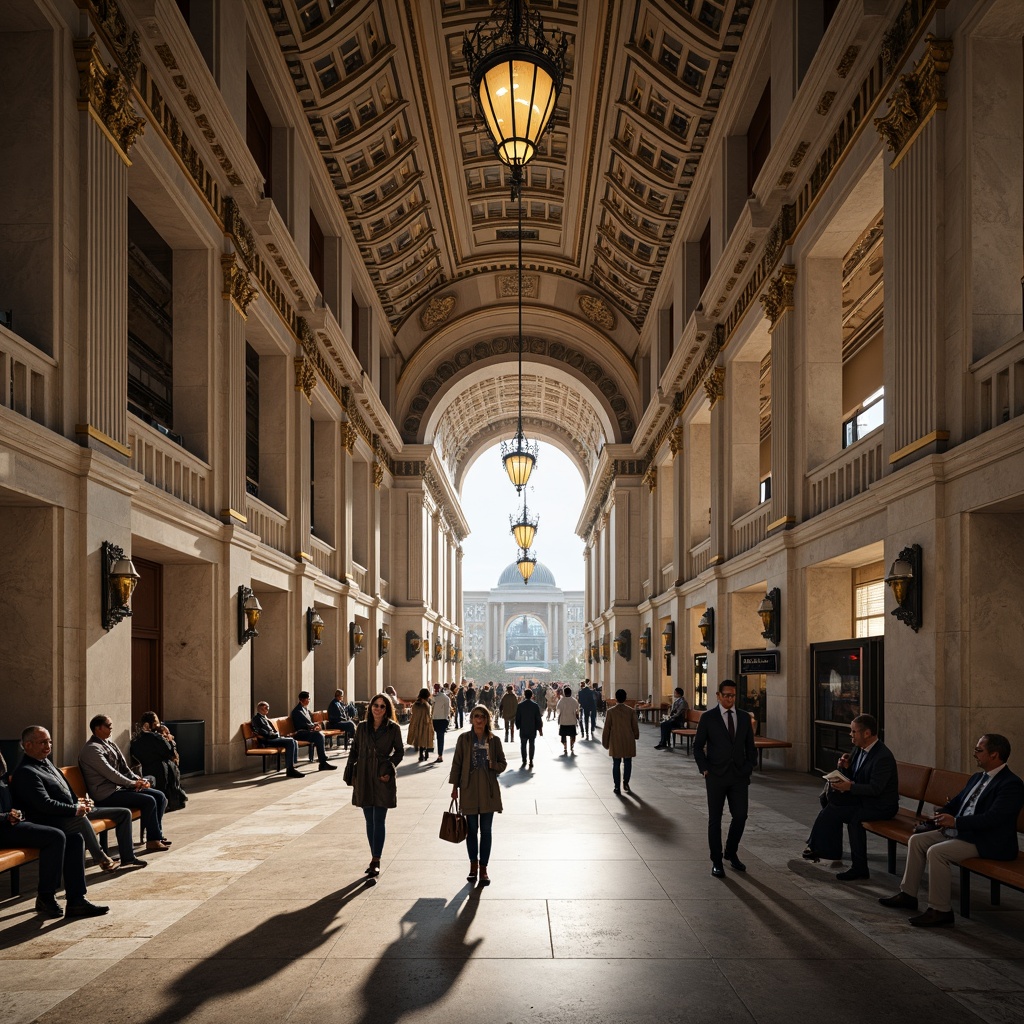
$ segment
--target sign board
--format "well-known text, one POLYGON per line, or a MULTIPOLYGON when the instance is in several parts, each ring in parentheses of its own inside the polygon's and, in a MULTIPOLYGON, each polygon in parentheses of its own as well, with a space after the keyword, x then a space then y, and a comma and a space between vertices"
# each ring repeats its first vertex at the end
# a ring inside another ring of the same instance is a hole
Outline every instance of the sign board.
POLYGON ((776 674, 780 672, 780 652, 776 650, 744 650, 736 651, 736 659, 737 671, 738 675, 776 674))

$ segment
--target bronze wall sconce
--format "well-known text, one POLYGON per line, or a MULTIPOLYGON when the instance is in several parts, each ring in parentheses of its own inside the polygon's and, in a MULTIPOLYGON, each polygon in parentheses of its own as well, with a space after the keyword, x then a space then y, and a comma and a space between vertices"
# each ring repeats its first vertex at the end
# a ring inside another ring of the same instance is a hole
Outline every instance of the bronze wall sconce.
POLYGON ((259 635, 257 627, 262 611, 261 607, 252 589, 241 584, 238 589, 238 640, 239 646, 243 646, 250 640, 259 635))
POLYGON ((607 662, 610 658, 610 646, 608 634, 604 634, 601 638, 599 647, 600 655, 600 660, 607 662))
POLYGON ((917 632, 922 624, 922 549, 920 545, 915 544, 901 550, 889 570, 884 581, 890 588, 897 602, 897 608, 890 613, 917 632))
POLYGON ((101 545, 101 580, 102 592, 101 601, 102 619, 104 627, 108 631, 132 613, 129 603, 131 596, 140 577, 131 559, 125 556, 122 548, 105 541, 101 545))
POLYGON ((675 654, 675 626, 674 621, 669 621, 661 634, 663 642, 663 648, 665 656, 671 656, 675 654))
POLYGON ((764 626, 761 636, 777 647, 781 637, 781 593, 779 588, 773 588, 766 593, 757 610, 764 626))
POLYGON ((313 651, 315 647, 319 646, 323 643, 322 636, 325 626, 324 621, 318 612, 313 607, 309 607, 306 614, 307 636, 307 647, 309 651, 313 651))
POLYGON ((406 652, 407 662, 410 661, 419 654, 422 648, 422 638, 413 630, 408 630, 406 636, 406 652))
POLYGON ((390 646, 390 636, 384 628, 380 627, 378 631, 378 657, 382 658, 388 654, 390 646))
POLYGON ((649 659, 651 655, 651 627, 647 626, 641 633, 639 637, 639 647, 641 655, 649 659))
POLYGON ((349 629, 350 637, 350 650, 352 656, 361 653, 364 649, 365 633, 355 621, 351 621, 349 629))
POLYGON ((631 631, 628 629, 622 629, 616 636, 614 640, 614 648, 617 654, 628 662, 631 660, 631 631))
POLYGON ((440 662, 444 655, 444 647, 439 636, 435 636, 434 647, 434 660, 440 662))
POLYGON ((698 628, 702 637, 700 644, 708 651, 713 653, 715 645, 715 617, 714 608, 709 606, 705 611, 698 623, 698 628))

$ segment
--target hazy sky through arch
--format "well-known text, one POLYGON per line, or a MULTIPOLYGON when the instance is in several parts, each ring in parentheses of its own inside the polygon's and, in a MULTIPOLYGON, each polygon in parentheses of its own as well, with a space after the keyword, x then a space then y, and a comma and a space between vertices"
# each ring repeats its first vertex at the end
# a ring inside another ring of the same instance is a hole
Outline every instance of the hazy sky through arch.
MULTIPOLYGON (((463 590, 488 590, 495 586, 502 570, 517 559, 518 551, 510 530, 509 517, 521 511, 522 500, 509 480, 501 460, 499 445, 481 454, 466 474, 461 496, 462 508, 472 533, 463 543, 463 590)), ((582 590, 584 586, 583 541, 573 532, 583 506, 584 490, 582 478, 573 463, 556 447, 541 443, 536 467, 525 490, 529 514, 539 514, 540 522, 532 551, 536 558, 551 570, 559 587, 564 590, 582 590)))

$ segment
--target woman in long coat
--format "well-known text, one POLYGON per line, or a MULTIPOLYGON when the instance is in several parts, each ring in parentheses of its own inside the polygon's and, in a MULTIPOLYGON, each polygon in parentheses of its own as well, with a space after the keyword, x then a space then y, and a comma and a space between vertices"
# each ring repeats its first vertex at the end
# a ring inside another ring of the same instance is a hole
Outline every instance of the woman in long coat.
POLYGON ((142 776, 150 776, 155 780, 153 788, 160 790, 167 798, 167 811, 182 809, 189 798, 182 788, 177 749, 174 738, 155 712, 150 711, 142 714, 137 731, 130 744, 131 757, 140 763, 142 776))
POLYGON ((434 746, 434 733, 431 716, 431 707, 428 690, 424 688, 419 691, 418 697, 411 707, 410 720, 407 739, 408 745, 418 748, 419 753, 418 762, 426 761, 434 746))
POLYGON ((636 712, 625 703, 627 697, 625 689, 618 689, 615 694, 616 704, 608 709, 602 731, 602 744, 608 751, 613 760, 613 773, 614 793, 620 796, 620 765, 624 759, 625 765, 621 777, 621 782, 625 789, 626 793, 630 793, 631 761, 636 755, 636 741, 639 737, 639 729, 636 712))
POLYGON ((387 810, 397 805, 396 769, 404 754, 401 730, 396 720, 394 705, 384 693, 378 693, 370 700, 364 721, 360 723, 350 749, 344 778, 353 786, 352 804, 363 809, 371 855, 371 860, 364 873, 373 877, 380 874, 380 862, 385 840, 385 826, 387 810))
POLYGON ((480 885, 490 885, 487 869, 492 842, 492 826, 494 813, 502 811, 501 792, 497 777, 507 766, 501 741, 491 733, 491 715, 489 709, 478 703, 470 713, 470 731, 461 734, 456 743, 449 780, 452 784, 452 799, 460 801, 460 809, 467 817, 468 830, 467 849, 471 866, 466 880, 475 883, 479 867, 480 885))

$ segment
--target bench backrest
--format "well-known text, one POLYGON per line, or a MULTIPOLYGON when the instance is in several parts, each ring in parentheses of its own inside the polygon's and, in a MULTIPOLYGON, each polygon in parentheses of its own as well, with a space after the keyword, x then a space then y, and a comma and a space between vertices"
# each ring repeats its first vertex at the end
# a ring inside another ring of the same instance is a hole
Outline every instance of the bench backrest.
POLYGON ((929 766, 905 762, 897 762, 899 796, 920 803, 924 800, 928 785, 933 769, 929 766))
POLYGON ((703 713, 702 711, 688 709, 685 713, 685 723, 687 727, 691 726, 696 727, 703 713))
POLYGON ((87 792, 83 776, 80 769, 76 764, 72 766, 63 766, 59 769, 75 794, 80 799, 87 797, 87 792))
POLYGON ((929 779, 924 799, 926 805, 944 806, 963 789, 970 777, 969 774, 938 769, 933 769, 929 779))
POLYGON ((289 714, 275 720, 275 728, 281 736, 291 736, 295 733, 294 724, 289 714))

